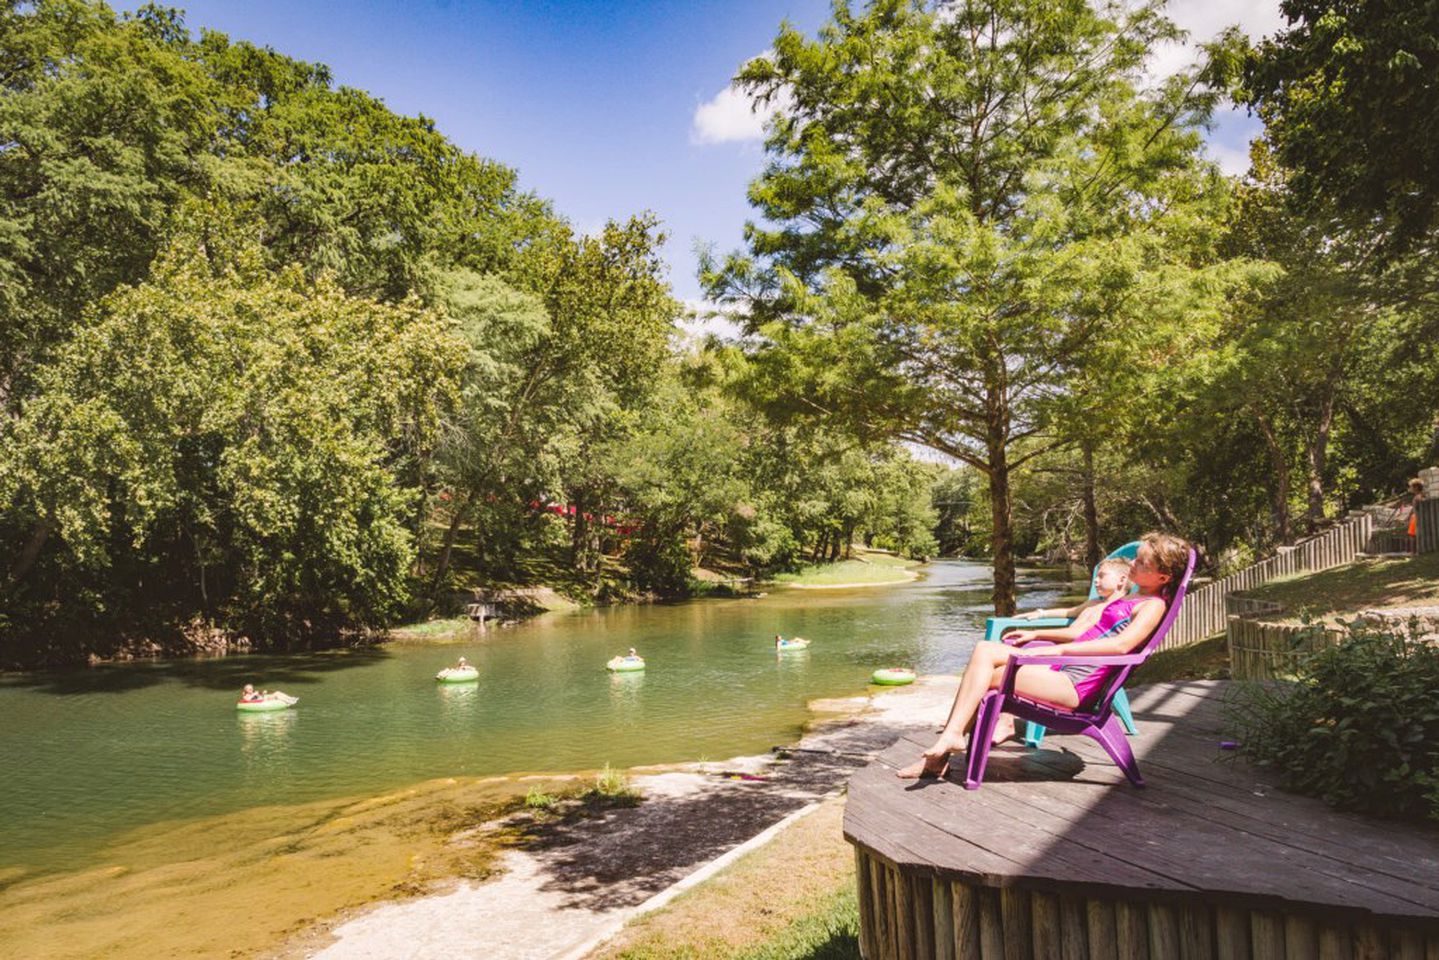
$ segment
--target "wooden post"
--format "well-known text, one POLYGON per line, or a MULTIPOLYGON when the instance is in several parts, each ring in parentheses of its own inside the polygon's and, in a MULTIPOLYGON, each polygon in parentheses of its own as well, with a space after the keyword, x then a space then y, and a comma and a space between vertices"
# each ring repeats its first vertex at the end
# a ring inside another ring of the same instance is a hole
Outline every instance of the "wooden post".
POLYGON ((925 960, 932 960, 936 955, 934 929, 934 905, 932 880, 927 876, 912 876, 907 878, 911 892, 916 956, 925 960))
POLYGON ((1372 926, 1364 925, 1354 927, 1353 946, 1353 954, 1354 960, 1388 960, 1389 955, 1384 932, 1372 926))
POLYGON ((931 893, 934 947, 936 960, 957 960, 955 948, 956 944, 954 916, 953 889, 949 881, 936 878, 931 881, 932 885, 931 893))
POLYGON ((1250 913, 1252 953, 1254 960, 1285 960, 1284 922, 1278 913, 1257 910, 1250 913))
POLYGON ((1149 943, 1147 909, 1143 906, 1127 901, 1116 901, 1115 912, 1119 960, 1149 960, 1149 943))
POLYGON ((1353 960, 1352 940, 1349 929, 1345 926, 1326 925, 1320 926, 1318 939, 1319 949, 1318 956, 1320 960, 1353 960))
POLYGON ((1031 960, 1034 956, 1031 946, 1030 926, 1029 893, 1021 888, 1005 887, 1000 890, 1000 901, 1003 925, 1004 951, 1004 960, 1031 960))
POLYGON ((1067 896, 1060 898, 1061 948, 1060 954, 1061 960, 1089 960, 1089 954, 1084 901, 1067 896))
POLYGON ((979 896, 974 888, 959 882, 953 882, 951 886, 953 909, 956 954, 963 960, 984 956, 981 946, 980 920, 981 906, 979 896))
POLYGON ((1115 912, 1112 904, 1104 901, 1089 900, 1086 905, 1086 921, 1088 933, 1090 960, 1118 960, 1118 945, 1115 912))
POLYGON ((1033 934, 1032 945, 1034 956, 1043 960, 1058 957, 1061 951, 1060 912, 1058 895, 1036 892, 1031 894, 1031 918, 1033 934))
POLYGON ((1150 957, 1156 960, 1166 960, 1179 957, 1181 953, 1180 942, 1180 920, 1178 908, 1169 905, 1153 904, 1148 907, 1148 945, 1150 957))
POLYGON ((991 888, 978 888, 979 910, 979 938, 980 946, 979 957, 983 960, 1005 960, 1005 944, 999 892, 991 888))
POLYGON ((878 960, 879 953, 875 936, 875 925, 876 921, 872 899, 871 877, 869 868, 868 859, 857 845, 854 849, 858 908, 860 924, 859 948, 862 960, 878 960))
POLYGON ((1215 955, 1218 960, 1250 960, 1250 926, 1247 911, 1229 907, 1217 907, 1215 913, 1215 955))
POLYGON ((1284 943, 1286 960, 1308 960, 1317 956, 1319 951, 1317 927, 1312 919, 1288 913, 1285 917, 1284 943))
POLYGON ((1180 955, 1183 960, 1211 960, 1215 955, 1212 918, 1209 909, 1202 905, 1185 906, 1180 913, 1180 955))

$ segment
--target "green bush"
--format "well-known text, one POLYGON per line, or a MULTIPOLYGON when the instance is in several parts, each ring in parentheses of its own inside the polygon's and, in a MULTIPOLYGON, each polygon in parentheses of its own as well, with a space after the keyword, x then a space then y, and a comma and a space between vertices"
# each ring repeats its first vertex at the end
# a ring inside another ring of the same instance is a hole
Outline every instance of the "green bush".
POLYGON ((1229 705, 1229 719, 1239 731, 1241 749, 1250 759, 1277 772, 1282 788, 1320 798, 1339 808, 1387 816, 1439 819, 1439 646, 1394 635, 1352 628, 1339 644, 1303 660, 1292 683, 1250 684, 1241 687, 1229 705))

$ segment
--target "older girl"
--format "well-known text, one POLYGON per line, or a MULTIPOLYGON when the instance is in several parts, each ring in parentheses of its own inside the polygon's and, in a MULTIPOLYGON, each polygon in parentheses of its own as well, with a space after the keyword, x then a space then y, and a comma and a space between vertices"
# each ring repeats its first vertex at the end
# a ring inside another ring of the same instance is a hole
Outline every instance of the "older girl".
MULTIPOLYGON (((1130 573, 1130 581, 1138 587, 1138 593, 1108 603, 1098 622, 1077 637, 1063 629, 1023 631, 1013 635, 1015 641, 1054 640, 1058 645, 1025 649, 1025 656, 1091 655, 1108 656, 1128 654, 1142 645, 1158 626, 1188 564, 1189 545, 1182 540, 1162 533, 1145 534, 1130 573)), ((902 779, 945 775, 949 754, 964 748, 964 737, 986 692, 1000 687, 1013 647, 1002 642, 985 641, 978 643, 962 677, 949 718, 935 743, 913 764, 897 772, 902 779)), ((1014 691, 1026 698, 1072 709, 1099 692, 1113 667, 1079 665, 1055 666, 1025 665, 1017 670, 1014 691)))

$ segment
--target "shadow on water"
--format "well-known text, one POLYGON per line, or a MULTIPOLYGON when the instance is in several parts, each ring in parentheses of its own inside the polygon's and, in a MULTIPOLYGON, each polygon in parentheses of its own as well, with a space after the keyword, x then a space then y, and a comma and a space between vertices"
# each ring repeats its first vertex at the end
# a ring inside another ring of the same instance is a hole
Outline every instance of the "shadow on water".
POLYGON ((236 690, 257 676, 264 676, 266 686, 274 688, 284 685, 298 687, 321 682, 326 675, 379 664, 391 658, 392 654, 380 646, 281 654, 242 655, 214 658, 122 663, 77 668, 72 670, 0 676, 0 688, 22 689, 62 696, 131 692, 169 682, 178 682, 188 687, 210 690, 236 690))

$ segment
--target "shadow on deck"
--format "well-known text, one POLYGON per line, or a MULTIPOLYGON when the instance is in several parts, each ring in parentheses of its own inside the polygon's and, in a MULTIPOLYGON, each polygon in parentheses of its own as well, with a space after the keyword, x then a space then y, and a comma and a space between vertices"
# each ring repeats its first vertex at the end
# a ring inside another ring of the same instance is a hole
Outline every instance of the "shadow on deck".
POLYGON ((1266 773, 1220 751, 1223 682, 1188 682, 1136 688, 1132 701, 1140 734, 1131 741, 1149 787, 1134 789, 1096 744, 1084 737, 1049 735, 1040 751, 1007 745, 992 752, 983 788, 965 792, 960 762, 945 781, 900 782, 893 771, 916 757, 927 741, 921 734, 903 738, 850 780, 844 835, 856 848, 863 955, 867 958, 981 958, 985 960, 1150 958, 1301 958, 1439 960, 1439 829, 1337 813, 1320 802, 1277 791, 1266 773))

